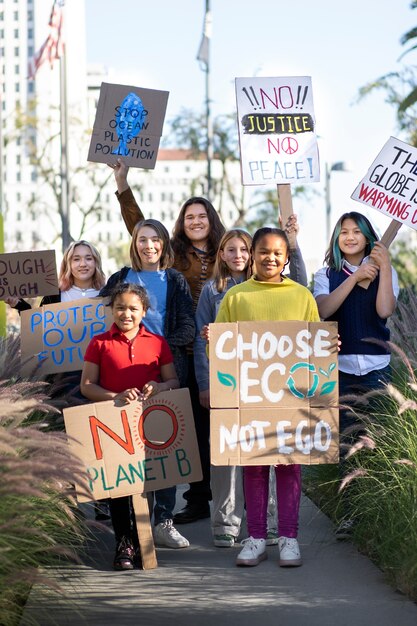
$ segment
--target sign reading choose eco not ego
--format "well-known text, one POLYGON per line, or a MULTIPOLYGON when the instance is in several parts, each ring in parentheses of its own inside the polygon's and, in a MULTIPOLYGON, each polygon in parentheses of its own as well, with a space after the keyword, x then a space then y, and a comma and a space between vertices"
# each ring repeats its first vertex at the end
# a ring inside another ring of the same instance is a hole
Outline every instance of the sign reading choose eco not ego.
POLYGON ((213 465, 306 464, 333 463, 338 462, 338 411, 337 324, 333 322, 240 322, 236 323, 215 323, 210 325, 210 345, 211 456, 213 465))

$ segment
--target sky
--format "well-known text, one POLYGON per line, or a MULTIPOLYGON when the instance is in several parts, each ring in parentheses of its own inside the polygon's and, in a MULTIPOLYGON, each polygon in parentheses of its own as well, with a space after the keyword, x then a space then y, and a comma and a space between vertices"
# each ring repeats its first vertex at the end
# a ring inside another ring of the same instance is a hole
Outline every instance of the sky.
MULTIPOLYGON (((374 93, 358 103, 358 92, 360 87, 391 71, 398 71, 406 64, 417 63, 417 51, 398 59, 405 49, 400 43, 401 36, 417 23, 417 10, 410 10, 410 0, 300 0, 296 2, 279 0, 211 0, 212 32, 210 51, 210 89, 213 116, 236 112, 234 78, 239 77, 266 76, 311 76, 322 177, 326 164, 344 161, 346 171, 331 173, 330 185, 332 210, 331 221, 332 227, 340 214, 348 210, 357 210, 367 214, 381 235, 389 225, 390 219, 350 199, 351 194, 389 137, 404 139, 397 130, 394 109, 384 102, 383 92, 374 93)), ((117 3, 109 0, 86 0, 87 63, 105 65, 109 70, 109 81, 169 91, 166 120, 173 118, 184 108, 203 112, 205 93, 205 76, 196 58, 202 36, 205 0, 156 0, 149 2, 126 0, 117 3)), ((323 181, 311 185, 317 193, 309 203, 294 198, 294 208, 300 223, 299 241, 305 257, 315 263, 322 260, 326 246, 324 185, 323 181)))

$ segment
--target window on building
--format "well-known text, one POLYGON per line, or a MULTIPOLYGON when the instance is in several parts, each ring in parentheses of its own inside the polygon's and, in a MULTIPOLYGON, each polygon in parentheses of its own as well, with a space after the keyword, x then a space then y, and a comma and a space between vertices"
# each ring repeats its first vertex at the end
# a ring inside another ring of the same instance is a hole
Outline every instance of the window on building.
POLYGON ((28 28, 27 34, 28 38, 29 39, 33 39, 33 28, 28 28))
POLYGON ((21 172, 16 172, 16 182, 21 182, 21 172))
POLYGON ((185 172, 189 173, 191 171, 189 166, 186 166, 185 168, 185 172))
POLYGON ((19 46, 16 46, 14 49, 14 54, 15 56, 19 56, 20 52, 20 50, 19 46))
POLYGON ((15 83, 15 91, 16 93, 20 92, 20 83, 15 83))
POLYGON ((16 158, 16 164, 19 165, 21 164, 21 155, 17 155, 16 158))
POLYGON ((107 234, 107 242, 110 242, 111 240, 111 234, 109 231, 107 234))
POLYGON ((32 10, 28 10, 27 17, 28 21, 32 21, 33 19, 33 12, 32 10))
POLYGON ((101 242, 102 242, 102 234, 100 231, 98 234, 98 241, 101 242))
POLYGON ((167 173, 169 172, 169 167, 167 166, 164 167, 164 172, 167 173))
POLYGON ((4 29, 0 29, 0 38, 4 38, 4 29))
POLYGON ((148 193, 148 201, 151 202, 153 201, 152 193, 148 193))
POLYGON ((17 202, 21 202, 21 194, 22 193, 18 192, 16 194, 16 200, 17 202))
POLYGON ((107 211, 107 218, 106 218, 108 222, 111 222, 112 220, 112 216, 111 211, 107 211))
POLYGON ((28 46, 28 56, 31 57, 33 56, 34 52, 34 47, 32 46, 28 46))
POLYGON ((19 15, 18 11, 14 11, 13 16, 14 20, 18 21, 17 20, 19 19, 19 15))
POLYGON ((28 93, 34 93, 35 87, 35 86, 33 81, 28 83, 28 93))
POLYGON ((163 223, 166 219, 166 215, 165 211, 161 211, 161 220, 163 223))
POLYGON ((15 66, 15 74, 19 74, 20 72, 20 67, 17 63, 15 66))
POLYGON ((16 138, 16 145, 19 146, 21 145, 21 137, 19 136, 17 137, 16 138))
POLYGON ((17 221, 21 221, 22 217, 21 212, 17 212, 16 215, 16 219, 17 221))
POLYGON ((166 196, 165 192, 162 192, 161 195, 161 200, 162 202, 166 201, 166 196))
POLYGON ((17 242, 21 242, 22 240, 22 233, 20 231, 16 231, 16 240, 17 242))
POLYGON ((14 29, 14 38, 19 38, 19 29, 14 29))
POLYGON ((34 169, 31 174, 31 178, 32 182, 36 182, 37 180, 37 173, 35 169, 34 169))

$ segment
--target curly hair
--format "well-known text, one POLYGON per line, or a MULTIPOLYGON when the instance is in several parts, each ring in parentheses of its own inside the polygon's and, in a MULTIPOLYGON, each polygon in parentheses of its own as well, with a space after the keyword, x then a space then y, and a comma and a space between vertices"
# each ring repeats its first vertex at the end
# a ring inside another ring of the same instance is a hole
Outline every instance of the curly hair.
POLYGON ((140 299, 145 314, 150 307, 150 302, 148 294, 145 288, 137 284, 131 283, 118 283, 112 290, 109 295, 109 301, 108 305, 112 308, 118 296, 122 295, 126 293, 131 293, 136 295, 140 299))

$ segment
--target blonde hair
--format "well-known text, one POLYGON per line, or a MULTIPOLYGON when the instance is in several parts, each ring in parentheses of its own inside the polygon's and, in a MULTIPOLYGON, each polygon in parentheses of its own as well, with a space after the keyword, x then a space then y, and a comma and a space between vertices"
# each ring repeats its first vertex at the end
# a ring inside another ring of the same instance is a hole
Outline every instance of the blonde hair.
POLYGON ((170 241, 170 236, 165 226, 157 220, 150 218, 138 222, 133 229, 130 247, 130 256, 132 268, 136 271, 142 271, 142 263, 137 248, 137 240, 140 229, 147 226, 154 230, 162 244, 162 250, 159 267, 162 271, 173 266, 174 260, 174 253, 170 241))
POLYGON ((95 262, 95 272, 92 278, 92 288, 99 290, 104 286, 106 279, 102 269, 102 265, 100 253, 98 251, 92 244, 84 240, 80 240, 71 242, 65 251, 62 260, 58 279, 58 283, 60 291, 66 291, 74 286, 74 278, 71 271, 71 261, 75 253, 75 247, 82 245, 88 247, 90 250, 95 262))
MULTIPOLYGON (((223 292, 226 288, 227 280, 231 275, 230 269, 222 258, 220 253, 222 252, 230 240, 236 237, 243 241, 247 248, 249 255, 251 249, 252 241, 251 235, 242 229, 230 229, 222 236, 217 253, 213 273, 213 277, 216 288, 219 293, 223 292)), ((246 280, 251 276, 251 271, 250 256, 249 256, 246 271, 246 280)))

